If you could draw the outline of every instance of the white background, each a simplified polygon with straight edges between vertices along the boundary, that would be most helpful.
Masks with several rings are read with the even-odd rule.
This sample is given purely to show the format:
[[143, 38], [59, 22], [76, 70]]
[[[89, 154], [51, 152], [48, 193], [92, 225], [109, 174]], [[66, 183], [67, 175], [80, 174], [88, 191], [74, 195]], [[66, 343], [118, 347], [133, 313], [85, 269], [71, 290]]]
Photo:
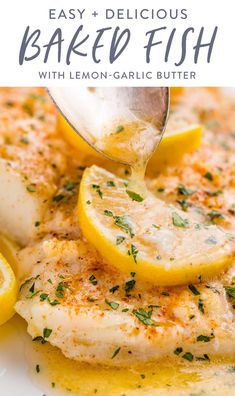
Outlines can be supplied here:
[[[57, 86], [61, 85], [65, 86], [77, 84], [92, 86], [148, 86], [160, 86], [164, 85], [179, 86], [235, 86], [235, 61], [234, 48], [235, 26], [234, 20], [235, 14], [234, 0], [215, 1], [189, 0], [148, 0], [142, 1], [110, 0], [82, 0], [43, 0], [35, 2], [31, 0], [8, 0], [1, 3], [0, 22], [0, 49], [1, 53], [0, 74], [0, 86]], [[42, 32], [39, 42], [41, 47], [47, 43], [54, 30], [59, 27], [63, 28], [64, 39], [61, 65], [55, 61], [56, 48], [52, 50], [48, 64], [43, 64], [43, 56], [46, 50], [42, 48], [41, 54], [37, 59], [19, 66], [18, 59], [20, 46], [25, 29], [28, 24], [33, 29], [41, 28]], [[113, 72], [144, 71], [152, 71], [154, 78], [157, 71], [195, 71], [197, 76], [196, 80], [184, 80], [180, 79], [160, 80], [116, 80], [112, 78], [105, 80], [79, 80], [70, 79], [70, 71], [73, 76], [76, 71], [95, 71], [93, 70]], [[131, 42], [126, 50], [118, 60], [111, 66], [108, 61], [108, 51], [112, 37], [112, 33], [105, 33], [103, 42], [105, 46], [97, 52], [102, 56], [102, 62], [98, 65], [94, 64], [91, 57], [91, 49], [96, 36], [95, 31], [100, 28], [108, 26], [130, 28], [132, 33]], [[128, 8], [147, 8], [172, 10], [186, 8], [188, 12], [188, 18], [184, 20], [180, 19], [174, 20], [167, 19], [163, 20], [105, 20], [104, 13], [105, 8]], [[82, 47], [89, 55], [85, 58], [72, 56], [72, 62], [69, 67], [65, 63], [66, 50], [75, 31], [80, 24], [84, 24], [84, 34], [90, 34], [89, 41]], [[202, 49], [198, 64], [194, 66], [192, 48], [195, 44], [201, 27], [205, 25], [205, 41], [209, 41], [216, 24], [219, 28], [210, 65], [206, 61], [207, 49]], [[160, 27], [167, 26], [167, 31], [159, 33], [159, 39], [163, 39], [163, 44], [153, 48], [151, 64], [146, 64], [144, 46], [146, 42], [145, 32]], [[57, 15], [62, 8], [66, 12], [71, 8], [87, 9], [84, 19], [66, 20], [48, 20], [49, 8], [57, 8]], [[180, 54], [182, 32], [189, 27], [195, 27], [195, 33], [188, 36], [187, 62], [179, 67], [174, 67], [174, 62], [179, 60]], [[172, 47], [169, 64], [164, 62], [164, 52], [169, 34], [175, 26], [177, 30], [176, 37]], [[54, 79], [40, 80], [38, 72], [43, 71], [65, 71], [66, 79]], [[95, 18], [91, 15], [94, 10], [100, 14]]]

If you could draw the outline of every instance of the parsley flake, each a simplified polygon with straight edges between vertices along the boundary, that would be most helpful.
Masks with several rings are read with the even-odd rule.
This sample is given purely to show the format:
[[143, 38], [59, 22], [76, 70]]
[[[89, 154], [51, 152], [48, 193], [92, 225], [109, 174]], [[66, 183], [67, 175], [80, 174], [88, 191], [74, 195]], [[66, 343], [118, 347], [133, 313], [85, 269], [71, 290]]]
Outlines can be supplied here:
[[112, 301], [108, 301], [106, 298], [105, 303], [110, 306], [113, 310], [117, 310], [119, 306], [119, 303]]
[[144, 324], [148, 326], [154, 326], [154, 322], [151, 318], [152, 314], [152, 310], [148, 311], [148, 312], [141, 308], [142, 309], [134, 310], [132, 311], [135, 316]]
[[172, 215], [172, 221], [174, 225], [175, 226], [183, 228], [185, 228], [189, 227], [189, 224], [187, 219], [183, 219], [177, 212], [173, 212]]
[[137, 193], [129, 190], [126, 190], [126, 191], [128, 195], [132, 200], [133, 201], [141, 202], [145, 199]]

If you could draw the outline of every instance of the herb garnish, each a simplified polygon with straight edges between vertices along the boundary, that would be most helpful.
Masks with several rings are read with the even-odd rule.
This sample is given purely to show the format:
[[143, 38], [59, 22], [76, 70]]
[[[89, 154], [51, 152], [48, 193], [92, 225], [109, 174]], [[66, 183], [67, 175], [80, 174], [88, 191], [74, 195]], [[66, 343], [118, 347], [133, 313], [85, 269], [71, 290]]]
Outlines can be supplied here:
[[173, 212], [172, 215], [172, 221], [175, 226], [185, 228], [189, 227], [189, 224], [187, 219], [183, 219], [177, 212]]
[[92, 274], [89, 278], [90, 282], [94, 285], [97, 285], [98, 282], [95, 276]]
[[49, 338], [52, 332], [52, 329], [44, 328], [43, 331], [43, 335], [44, 339]]
[[144, 324], [150, 326], [154, 326], [154, 322], [151, 318], [152, 314], [152, 310], [148, 311], [145, 311], [145, 310], [141, 308], [142, 309], [134, 310], [132, 311], [135, 316]]
[[204, 304], [202, 300], [200, 298], [198, 301], [198, 309], [204, 314], [205, 313], [204, 308]]
[[216, 210], [212, 210], [212, 211], [207, 214], [207, 215], [212, 222], [215, 219], [224, 219], [224, 215], [220, 212]]
[[131, 247], [129, 251], [128, 249], [128, 255], [132, 256], [134, 260], [135, 263], [137, 263], [137, 259], [136, 259], [138, 252], [138, 250], [135, 245], [131, 244]]
[[196, 287], [192, 284], [189, 284], [188, 287], [195, 296], [200, 295], [200, 293]]
[[120, 351], [121, 349], [121, 347], [120, 347], [116, 349], [113, 354], [111, 358], [112, 359], [116, 357]]
[[133, 228], [127, 215], [122, 215], [124, 216], [115, 216], [115, 219], [114, 224], [121, 228], [122, 229], [126, 232], [130, 234], [131, 238], [133, 238], [135, 234], [133, 232]]
[[113, 217], [113, 212], [109, 210], [104, 210], [104, 215], [108, 217]]
[[224, 288], [227, 294], [231, 297], [235, 299], [235, 287], [229, 286], [224, 286]]
[[187, 210], [189, 207], [190, 206], [187, 200], [185, 199], [181, 199], [183, 200], [177, 200], [176, 202], [180, 205], [182, 210], [184, 211], [188, 211]]
[[213, 176], [211, 172], [206, 172], [206, 174], [204, 176], [207, 180], [212, 181], [213, 181]]
[[109, 301], [106, 299], [105, 298], [105, 303], [110, 306], [113, 310], [117, 310], [119, 306], [119, 303], [113, 301]]
[[124, 126], [123, 125], [119, 125], [118, 127], [117, 125], [116, 132], [117, 133], [119, 133], [124, 131]]
[[32, 193], [36, 192], [36, 187], [35, 186], [31, 184], [32, 185], [28, 185], [26, 188], [28, 192]]
[[191, 352], [187, 352], [181, 357], [191, 362], [193, 361], [194, 357]]
[[197, 337], [197, 341], [199, 342], [203, 342], [207, 343], [208, 342], [212, 339], [215, 338], [214, 334], [211, 334], [211, 336], [200, 335]]
[[65, 297], [64, 296], [64, 291], [68, 288], [68, 284], [65, 282], [61, 281], [61, 283], [60, 281], [56, 289], [56, 294], [55, 292], [56, 297], [61, 298]]
[[129, 190], [126, 190], [126, 191], [128, 195], [133, 201], [141, 202], [145, 199], [137, 193]]
[[136, 281], [133, 279], [130, 280], [125, 283], [124, 291], [125, 289], [126, 296], [130, 296], [129, 292], [132, 290], [135, 285]]
[[179, 354], [183, 352], [183, 348], [181, 347], [179, 347], [174, 350], [174, 354], [178, 356]]
[[101, 190], [100, 191], [100, 186], [95, 184], [92, 185], [93, 190], [94, 188], [95, 190], [102, 200], [103, 197], [103, 194]]
[[191, 195], [195, 192], [194, 191], [188, 188], [187, 188], [181, 184], [178, 187], [178, 193], [182, 195], [187, 196]]
[[114, 181], [107, 181], [106, 185], [109, 187], [115, 187], [115, 185]]
[[118, 285], [114, 286], [108, 290], [110, 291], [108, 292], [111, 292], [113, 295], [115, 292], [116, 291], [121, 287]]
[[126, 238], [122, 236], [117, 236], [116, 241], [116, 245], [118, 245], [122, 244], [122, 243]]
[[66, 195], [60, 194], [56, 195], [53, 197], [53, 202], [59, 202], [63, 200], [64, 200], [65, 196]]

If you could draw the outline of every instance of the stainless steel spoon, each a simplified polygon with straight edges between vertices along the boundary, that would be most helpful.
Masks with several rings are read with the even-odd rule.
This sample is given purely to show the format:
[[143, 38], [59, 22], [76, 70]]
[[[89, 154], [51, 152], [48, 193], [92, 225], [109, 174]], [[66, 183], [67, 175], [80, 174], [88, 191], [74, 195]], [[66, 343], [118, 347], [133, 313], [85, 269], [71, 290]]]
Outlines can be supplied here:
[[[135, 87], [99, 88], [73, 87], [60, 87], [47, 89], [56, 105], [68, 122], [79, 135], [90, 145], [96, 150], [105, 156], [115, 160], [115, 158], [111, 158], [107, 153], [98, 148], [96, 142], [101, 138], [104, 131], [110, 130], [116, 120], [124, 120], [128, 122], [144, 121], [152, 124], [158, 132], [160, 138], [156, 140], [155, 149], [159, 143], [164, 132], [167, 120], [169, 108], [169, 88], [164, 87], [158, 88], [151, 87], [139, 88]], [[123, 163], [128, 164], [124, 154]]]

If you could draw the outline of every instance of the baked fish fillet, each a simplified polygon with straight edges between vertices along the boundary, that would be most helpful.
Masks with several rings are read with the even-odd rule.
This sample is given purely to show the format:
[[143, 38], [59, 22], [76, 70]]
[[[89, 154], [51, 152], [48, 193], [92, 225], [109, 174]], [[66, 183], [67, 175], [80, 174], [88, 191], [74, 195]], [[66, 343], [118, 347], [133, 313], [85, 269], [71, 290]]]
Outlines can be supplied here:
[[69, 156], [66, 157], [67, 147], [66, 143], [58, 137], [56, 125], [57, 115], [54, 107], [44, 89], [20, 88], [0, 88], [0, 95], [0, 220], [0, 230], [24, 245], [36, 237], [41, 230], [39, 226], [42, 222], [44, 215], [51, 206], [52, 198], [55, 194], [68, 165]]
[[94, 249], [83, 241], [68, 241], [51, 238], [20, 251], [20, 265], [28, 271], [32, 268], [21, 288], [19, 300], [16, 305], [16, 310], [28, 323], [28, 332], [36, 342], [48, 341], [53, 345], [59, 347], [67, 357], [96, 364], [123, 365], [169, 356], [178, 359], [200, 359], [207, 360], [216, 355], [235, 355], [235, 320], [232, 304], [223, 286], [231, 283], [233, 268], [225, 277], [213, 282], [176, 288], [159, 288], [136, 281], [133, 273], [126, 277], [104, 263], [98, 256]]

